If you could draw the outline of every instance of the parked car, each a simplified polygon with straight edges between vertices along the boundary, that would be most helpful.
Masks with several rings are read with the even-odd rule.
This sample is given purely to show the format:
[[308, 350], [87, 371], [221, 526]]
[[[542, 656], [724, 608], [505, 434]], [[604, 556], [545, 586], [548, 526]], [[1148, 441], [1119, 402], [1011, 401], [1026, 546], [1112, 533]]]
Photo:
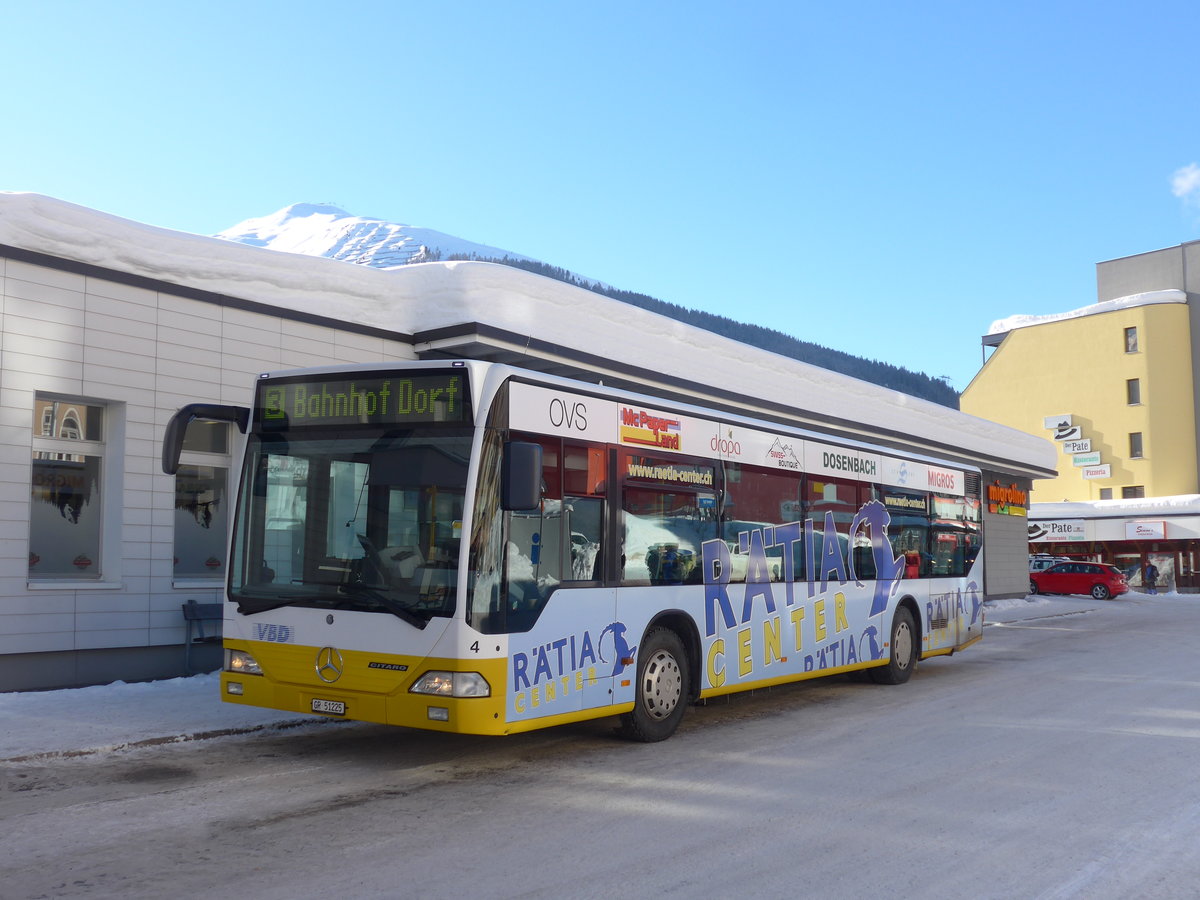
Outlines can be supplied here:
[[1054, 594], [1089, 594], [1098, 600], [1119, 596], [1129, 591], [1126, 575], [1114, 566], [1098, 563], [1068, 561], [1055, 564], [1039, 572], [1030, 572], [1030, 593], [1035, 594], [1041, 593]]
[[1060, 562], [1069, 562], [1069, 558], [1042, 554], [1034, 554], [1029, 557], [1029, 572], [1040, 572]]

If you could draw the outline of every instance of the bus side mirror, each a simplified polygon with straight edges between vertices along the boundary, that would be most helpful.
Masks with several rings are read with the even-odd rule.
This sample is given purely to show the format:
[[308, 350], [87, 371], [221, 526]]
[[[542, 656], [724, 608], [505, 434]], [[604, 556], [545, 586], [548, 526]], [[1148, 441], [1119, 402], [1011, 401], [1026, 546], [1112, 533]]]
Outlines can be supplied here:
[[542, 447], [538, 443], [513, 441], [505, 444], [501, 472], [501, 507], [505, 510], [532, 510], [539, 508], [541, 496], [542, 466]]
[[179, 460], [188, 424], [195, 419], [233, 423], [237, 425], [241, 433], [246, 434], [250, 410], [244, 407], [202, 403], [194, 403], [180, 408], [168, 422], [164, 434], [161, 463], [164, 474], [175, 475], [179, 467]]

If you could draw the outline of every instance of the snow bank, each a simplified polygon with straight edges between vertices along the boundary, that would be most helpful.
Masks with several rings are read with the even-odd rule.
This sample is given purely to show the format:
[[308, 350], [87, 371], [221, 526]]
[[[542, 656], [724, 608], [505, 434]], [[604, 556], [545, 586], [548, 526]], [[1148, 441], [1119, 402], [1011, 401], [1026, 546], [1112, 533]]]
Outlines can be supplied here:
[[1177, 515], [1200, 514], [1200, 494], [1190, 494], [1163, 497], [1043, 503], [1032, 503], [1029, 510], [1029, 519], [1099, 518], [1126, 515]]
[[993, 322], [990, 327], [987, 336], [1003, 334], [1019, 328], [1026, 327], [1148, 305], [1171, 303], [1187, 303], [1185, 291], [1174, 289], [1168, 289], [1140, 293], [1097, 303], [1064, 313], [1041, 315], [1015, 315]]
[[141, 746], [248, 732], [299, 722], [319, 724], [326, 719], [221, 702], [219, 677], [216, 673], [144, 683], [115, 682], [107, 685], [57, 691], [0, 693], [0, 760], [42, 756], [104, 752]]

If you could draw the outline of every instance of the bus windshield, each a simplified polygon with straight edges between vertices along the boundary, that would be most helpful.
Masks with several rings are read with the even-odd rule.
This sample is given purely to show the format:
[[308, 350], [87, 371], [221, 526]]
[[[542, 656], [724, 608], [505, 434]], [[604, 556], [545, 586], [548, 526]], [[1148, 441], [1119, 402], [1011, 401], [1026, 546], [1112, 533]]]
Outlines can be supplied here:
[[422, 629], [433, 616], [452, 616], [455, 604], [456, 580], [471, 429], [458, 427], [384, 428], [362, 426], [337, 430], [293, 430], [250, 435], [236, 521], [229, 596], [248, 614], [288, 605], [392, 614]]

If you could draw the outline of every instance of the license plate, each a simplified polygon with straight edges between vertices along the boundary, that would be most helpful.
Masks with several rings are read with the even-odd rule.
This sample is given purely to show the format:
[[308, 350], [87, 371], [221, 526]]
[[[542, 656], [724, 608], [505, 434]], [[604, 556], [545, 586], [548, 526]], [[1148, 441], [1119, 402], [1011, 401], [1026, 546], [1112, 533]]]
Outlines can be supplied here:
[[333, 701], [321, 699], [312, 699], [311, 704], [312, 712], [333, 715], [345, 715], [345, 703], [340, 701]]

